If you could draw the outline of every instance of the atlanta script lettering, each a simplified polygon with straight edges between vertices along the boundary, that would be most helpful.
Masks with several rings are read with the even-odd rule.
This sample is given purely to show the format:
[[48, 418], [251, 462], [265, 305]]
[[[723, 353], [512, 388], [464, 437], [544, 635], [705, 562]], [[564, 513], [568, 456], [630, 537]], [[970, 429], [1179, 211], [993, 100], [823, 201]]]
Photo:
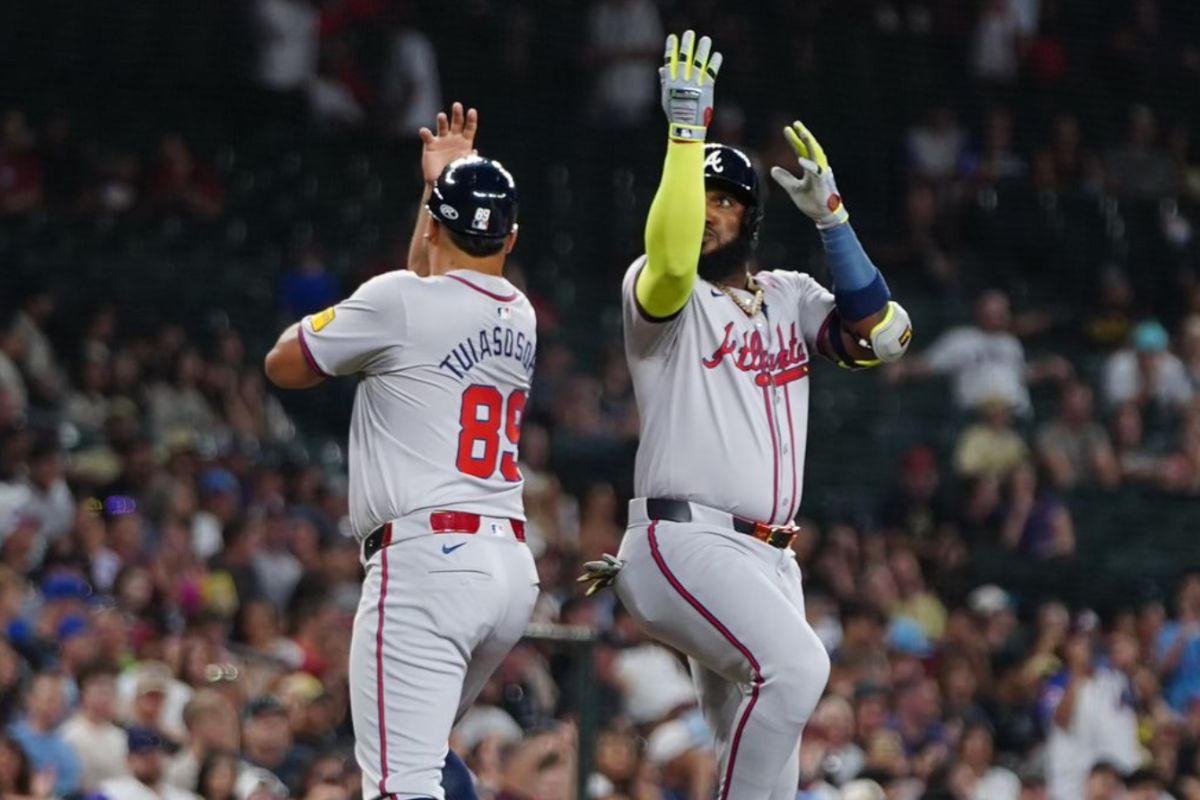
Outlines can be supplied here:
[[755, 383], [763, 387], [772, 385], [780, 386], [804, 377], [809, 373], [808, 354], [801, 338], [797, 335], [796, 324], [791, 324], [788, 338], [785, 342], [782, 330], [776, 325], [777, 337], [782, 346], [772, 352], [764, 345], [759, 331], [743, 332], [740, 337], [740, 344], [734, 330], [734, 323], [730, 322], [725, 326], [723, 340], [710, 357], [701, 360], [707, 369], [714, 369], [727, 359], [739, 370], [753, 374]]

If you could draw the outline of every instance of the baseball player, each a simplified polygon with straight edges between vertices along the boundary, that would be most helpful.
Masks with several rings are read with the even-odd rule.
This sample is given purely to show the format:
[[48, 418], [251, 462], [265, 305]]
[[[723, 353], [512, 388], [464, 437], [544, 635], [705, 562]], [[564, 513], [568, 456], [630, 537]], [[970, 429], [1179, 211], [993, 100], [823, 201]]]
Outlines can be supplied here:
[[[459, 778], [466, 768], [446, 747], [451, 728], [525, 629], [538, 592], [534, 560], [524, 543], [523, 480], [517, 465], [517, 450], [536, 349], [535, 316], [529, 301], [502, 276], [503, 265], [517, 238], [517, 194], [513, 177], [498, 163], [472, 154], [478, 115], [455, 104], [451, 117], [439, 115], [437, 135], [423, 128], [425, 201], [416, 232], [427, 278], [410, 271], [389, 272], [366, 281], [351, 297], [286, 329], [266, 360], [270, 380], [285, 388], [308, 388], [334, 375], [358, 375], [349, 442], [351, 525], [361, 542], [366, 574], [351, 643], [349, 678], [357, 760], [363, 772], [363, 798], [443, 798], [442, 766]], [[454, 800], [475, 794], [469, 780]]]
[[912, 338], [907, 315], [857, 241], [822, 148], [799, 121], [783, 132], [799, 157], [800, 177], [776, 167], [772, 176], [819, 229], [833, 279], [832, 294], [808, 275], [784, 270], [750, 273], [751, 257], [762, 216], [760, 183], [748, 157], [732, 147], [704, 143], [721, 56], [690, 31], [667, 39], [665, 65], [660, 71], [669, 135], [662, 179], [646, 221], [646, 253], [630, 266], [623, 285], [625, 347], [642, 421], [628, 529], [617, 557], [586, 565], [592, 590], [613, 583], [621, 601], [649, 634], [687, 654], [702, 708], [718, 738], [721, 800], [792, 800], [798, 788], [800, 733], [823, 691], [829, 672], [829, 656], [806, 621], [800, 573], [790, 546], [801, 496], [811, 364], [818, 353], [849, 370], [900, 359]]

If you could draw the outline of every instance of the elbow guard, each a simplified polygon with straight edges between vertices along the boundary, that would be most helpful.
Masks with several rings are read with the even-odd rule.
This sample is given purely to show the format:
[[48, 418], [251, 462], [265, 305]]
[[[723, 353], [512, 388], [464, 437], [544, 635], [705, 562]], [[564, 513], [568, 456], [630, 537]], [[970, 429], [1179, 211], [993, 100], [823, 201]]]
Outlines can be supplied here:
[[904, 355], [912, 340], [911, 320], [906, 310], [899, 303], [889, 300], [884, 318], [870, 332], [870, 345], [879, 361], [885, 363], [897, 361]]

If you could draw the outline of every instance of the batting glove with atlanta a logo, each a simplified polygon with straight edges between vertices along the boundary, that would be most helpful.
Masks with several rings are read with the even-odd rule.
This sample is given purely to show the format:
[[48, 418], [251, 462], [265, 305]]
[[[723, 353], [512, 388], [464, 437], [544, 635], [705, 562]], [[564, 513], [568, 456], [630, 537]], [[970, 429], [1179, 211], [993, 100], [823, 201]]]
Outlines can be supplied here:
[[787, 193], [797, 207], [816, 224], [818, 229], [832, 228], [847, 221], [849, 216], [838, 190], [825, 152], [813, 134], [798, 120], [784, 130], [785, 136], [797, 156], [801, 173], [800, 178], [778, 166], [772, 168], [771, 176]]

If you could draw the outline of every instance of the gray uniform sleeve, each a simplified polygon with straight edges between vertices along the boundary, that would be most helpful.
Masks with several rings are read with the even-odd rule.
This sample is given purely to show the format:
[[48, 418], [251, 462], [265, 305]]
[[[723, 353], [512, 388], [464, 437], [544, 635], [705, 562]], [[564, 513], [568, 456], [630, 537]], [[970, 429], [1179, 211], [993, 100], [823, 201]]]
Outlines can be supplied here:
[[664, 357], [672, 350], [684, 319], [693, 303], [690, 297], [682, 309], [668, 319], [657, 319], [650, 316], [642, 309], [636, 295], [636, 280], [647, 259], [644, 254], [632, 263], [623, 280], [622, 295], [623, 324], [627, 353], [645, 358]]
[[411, 280], [420, 280], [414, 273], [394, 272], [378, 276], [361, 285], [351, 297], [323, 311], [305, 317], [298, 328], [301, 346], [311, 366], [326, 375], [373, 374], [387, 372], [396, 368], [399, 354], [405, 346], [407, 335], [407, 317], [404, 300], [404, 284]]
[[758, 274], [759, 280], [765, 283], [772, 281], [781, 286], [785, 292], [789, 293], [797, 309], [802, 334], [807, 346], [814, 353], [819, 352], [818, 341], [820, 334], [835, 306], [833, 294], [808, 274], [784, 270], [774, 270]]

